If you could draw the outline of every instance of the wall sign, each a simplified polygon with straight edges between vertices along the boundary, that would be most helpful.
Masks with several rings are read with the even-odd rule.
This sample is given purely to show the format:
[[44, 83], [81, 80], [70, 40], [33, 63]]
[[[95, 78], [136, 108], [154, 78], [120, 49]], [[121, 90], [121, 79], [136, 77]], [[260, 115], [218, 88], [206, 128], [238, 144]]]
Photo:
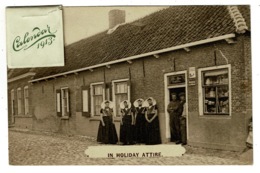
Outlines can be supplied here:
[[196, 71], [195, 67], [189, 67], [189, 78], [196, 78]]
[[196, 85], [196, 81], [194, 80], [189, 80], [188, 84], [190, 85], [188, 86], [195, 86]]

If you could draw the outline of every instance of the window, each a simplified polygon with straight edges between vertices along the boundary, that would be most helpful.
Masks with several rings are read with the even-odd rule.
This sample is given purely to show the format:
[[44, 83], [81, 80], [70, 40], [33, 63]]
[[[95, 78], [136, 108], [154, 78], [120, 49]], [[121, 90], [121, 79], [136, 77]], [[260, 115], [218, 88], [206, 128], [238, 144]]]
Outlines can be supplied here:
[[17, 91], [17, 97], [18, 111], [18, 115], [22, 114], [22, 97], [21, 88], [18, 88]]
[[15, 92], [13, 88], [11, 91], [11, 111], [12, 115], [15, 115], [15, 107], [14, 109], [15, 101], [15, 93], [13, 92]]
[[120, 110], [120, 106], [119, 106], [122, 101], [125, 100], [130, 100], [130, 90], [129, 81], [128, 79], [124, 79], [124, 80], [113, 81], [113, 89], [114, 95], [113, 93], [114, 98], [113, 96], [113, 100], [115, 103], [115, 108], [114, 112], [116, 112], [116, 116], [120, 116], [121, 112]]
[[200, 86], [201, 91], [200, 104], [200, 112], [204, 115], [230, 115], [230, 67], [228, 66], [219, 66], [221, 67], [209, 68], [200, 70], [201, 77]]
[[62, 116], [69, 116], [70, 111], [69, 100], [69, 88], [62, 88], [61, 91], [61, 106]]
[[25, 86], [24, 89], [24, 107], [25, 115], [29, 114], [29, 97], [28, 86]]
[[92, 111], [92, 115], [95, 116], [99, 116], [100, 114], [101, 104], [104, 100], [105, 98], [105, 94], [104, 83], [102, 82], [100, 83], [91, 84], [91, 93], [92, 97], [91, 99]]

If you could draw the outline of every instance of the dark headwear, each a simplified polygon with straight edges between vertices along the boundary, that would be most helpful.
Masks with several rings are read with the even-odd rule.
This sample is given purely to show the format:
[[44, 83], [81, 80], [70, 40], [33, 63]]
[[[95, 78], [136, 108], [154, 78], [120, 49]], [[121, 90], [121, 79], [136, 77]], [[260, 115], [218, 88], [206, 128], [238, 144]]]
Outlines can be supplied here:
[[105, 105], [107, 103], [111, 103], [109, 101], [105, 101]]
[[179, 98], [181, 96], [185, 96], [185, 94], [186, 93], [182, 92], [179, 94]]
[[173, 93], [170, 94], [172, 95], [176, 95], [177, 97], [177, 93], [173, 92]]

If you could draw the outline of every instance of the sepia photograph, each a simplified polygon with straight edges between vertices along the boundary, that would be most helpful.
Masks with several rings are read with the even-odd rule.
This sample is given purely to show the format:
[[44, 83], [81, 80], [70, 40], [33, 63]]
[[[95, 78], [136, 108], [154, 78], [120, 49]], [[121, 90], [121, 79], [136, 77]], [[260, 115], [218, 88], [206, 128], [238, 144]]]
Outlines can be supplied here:
[[250, 5], [204, 5], [138, 6], [60, 6], [6, 7], [7, 22], [7, 72], [9, 165], [16, 165], [253, 165], [252, 71], [251, 64], [251, 38]]

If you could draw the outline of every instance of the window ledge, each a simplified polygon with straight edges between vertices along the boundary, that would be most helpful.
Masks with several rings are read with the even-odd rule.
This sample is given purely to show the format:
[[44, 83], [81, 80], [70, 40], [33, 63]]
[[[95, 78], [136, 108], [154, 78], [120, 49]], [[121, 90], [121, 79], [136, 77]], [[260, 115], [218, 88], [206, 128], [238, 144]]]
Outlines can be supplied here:
[[198, 117], [203, 118], [209, 118], [222, 119], [231, 119], [231, 115], [221, 115], [213, 114], [211, 115], [201, 115]]
[[32, 118], [32, 115], [14, 115], [15, 118]]
[[91, 121], [100, 121], [100, 117], [92, 117], [88, 120]]
[[68, 120], [69, 118], [69, 116], [63, 116], [62, 115], [61, 120]]

